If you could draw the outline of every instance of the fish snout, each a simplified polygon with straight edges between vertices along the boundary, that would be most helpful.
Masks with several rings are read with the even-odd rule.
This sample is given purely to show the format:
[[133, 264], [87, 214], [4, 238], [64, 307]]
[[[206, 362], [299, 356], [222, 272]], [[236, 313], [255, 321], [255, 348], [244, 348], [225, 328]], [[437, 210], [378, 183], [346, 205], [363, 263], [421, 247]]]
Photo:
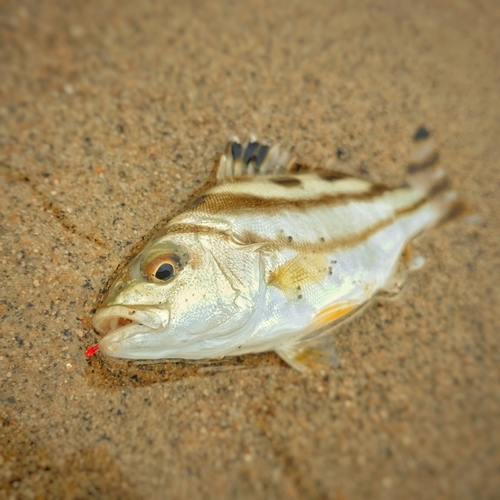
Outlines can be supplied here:
[[125, 306], [108, 306], [98, 310], [92, 319], [93, 327], [104, 336], [99, 343], [100, 350], [109, 356], [129, 358], [141, 358], [141, 353], [148, 341], [162, 333], [168, 325], [170, 313], [167, 309], [157, 311]]

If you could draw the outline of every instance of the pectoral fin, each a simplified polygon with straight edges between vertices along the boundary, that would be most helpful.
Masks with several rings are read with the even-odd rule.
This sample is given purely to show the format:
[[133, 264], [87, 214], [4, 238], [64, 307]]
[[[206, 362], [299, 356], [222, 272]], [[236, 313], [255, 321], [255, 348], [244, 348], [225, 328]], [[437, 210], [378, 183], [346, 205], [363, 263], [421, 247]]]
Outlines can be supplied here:
[[303, 286], [308, 283], [317, 282], [321, 281], [328, 274], [327, 259], [323, 254], [299, 254], [294, 257], [271, 272], [267, 280], [267, 284], [278, 288], [288, 295], [296, 294], [300, 295], [300, 291]]

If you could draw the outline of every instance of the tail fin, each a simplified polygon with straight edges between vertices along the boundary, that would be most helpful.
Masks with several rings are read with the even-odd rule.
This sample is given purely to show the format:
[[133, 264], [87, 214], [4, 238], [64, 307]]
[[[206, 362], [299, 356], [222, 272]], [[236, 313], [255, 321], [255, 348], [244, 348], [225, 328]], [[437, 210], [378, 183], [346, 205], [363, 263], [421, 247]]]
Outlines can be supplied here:
[[439, 215], [433, 225], [439, 225], [460, 216], [472, 212], [466, 203], [458, 199], [457, 193], [450, 189], [450, 183], [445, 171], [439, 164], [439, 155], [437, 150], [428, 130], [424, 127], [419, 127], [413, 136], [414, 146], [411, 154], [407, 172], [407, 182], [412, 188], [422, 192], [422, 193], [434, 207]]

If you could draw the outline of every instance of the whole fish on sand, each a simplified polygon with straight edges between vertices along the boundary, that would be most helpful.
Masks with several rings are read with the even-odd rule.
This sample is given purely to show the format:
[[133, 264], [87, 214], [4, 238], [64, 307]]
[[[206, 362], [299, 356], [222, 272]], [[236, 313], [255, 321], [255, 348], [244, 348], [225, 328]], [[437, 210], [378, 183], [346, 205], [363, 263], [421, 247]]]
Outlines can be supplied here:
[[[97, 346], [108, 356], [141, 360], [201, 360], [268, 351], [274, 351], [292, 367], [304, 372], [336, 359], [331, 340], [331, 325], [347, 318], [377, 294], [397, 290], [404, 280], [405, 250], [411, 239], [422, 231], [458, 214], [464, 206], [449, 189], [444, 172], [437, 164], [438, 157], [426, 130], [422, 128], [416, 134], [413, 155], [404, 186], [388, 187], [327, 169], [310, 169], [276, 146], [269, 147], [254, 140], [231, 143], [226, 154], [220, 156], [207, 186], [145, 246], [119, 273], [92, 319], [93, 326], [103, 336]], [[89, 348], [89, 355], [98, 349]]]

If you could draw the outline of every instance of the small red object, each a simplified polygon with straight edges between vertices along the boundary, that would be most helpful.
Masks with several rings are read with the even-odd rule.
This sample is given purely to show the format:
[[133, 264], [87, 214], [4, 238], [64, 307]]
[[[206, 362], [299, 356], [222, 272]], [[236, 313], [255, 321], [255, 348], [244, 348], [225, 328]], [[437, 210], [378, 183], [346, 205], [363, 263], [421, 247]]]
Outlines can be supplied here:
[[99, 349], [99, 345], [97, 344], [91, 347], [90, 347], [85, 351], [87, 356], [89, 357], [93, 356], [98, 349]]

